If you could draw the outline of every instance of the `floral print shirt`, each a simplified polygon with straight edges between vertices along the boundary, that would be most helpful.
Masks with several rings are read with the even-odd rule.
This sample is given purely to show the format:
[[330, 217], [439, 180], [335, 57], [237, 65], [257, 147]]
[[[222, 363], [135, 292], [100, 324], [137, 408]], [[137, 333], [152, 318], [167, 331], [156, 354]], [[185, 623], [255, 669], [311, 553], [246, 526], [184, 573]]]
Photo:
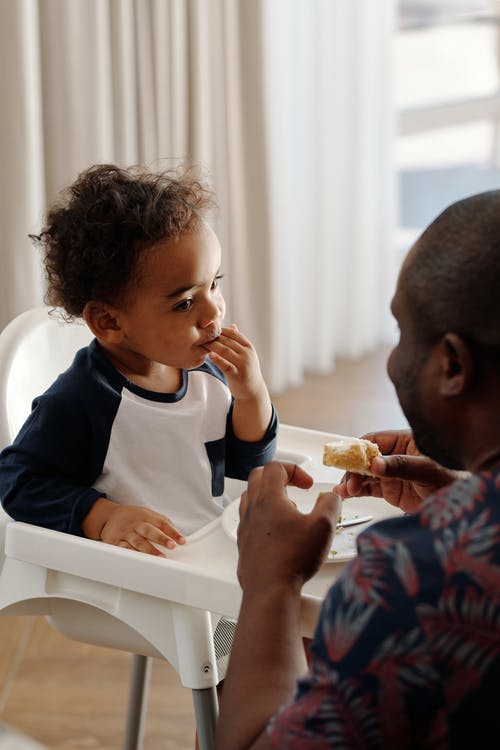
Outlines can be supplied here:
[[478, 474], [455, 482], [429, 498], [418, 513], [386, 520], [372, 526], [358, 537], [358, 554], [326, 595], [312, 646], [312, 664], [309, 674], [299, 681], [294, 699], [280, 710], [268, 727], [272, 747], [294, 750], [369, 748], [500, 748], [500, 471]]

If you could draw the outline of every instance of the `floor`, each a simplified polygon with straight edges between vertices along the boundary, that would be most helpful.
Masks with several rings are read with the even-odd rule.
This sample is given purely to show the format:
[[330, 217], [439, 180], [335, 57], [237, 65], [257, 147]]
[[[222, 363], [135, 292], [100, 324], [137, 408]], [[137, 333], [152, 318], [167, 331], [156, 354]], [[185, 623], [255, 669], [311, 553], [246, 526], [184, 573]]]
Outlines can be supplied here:
[[[0, 750], [93, 750], [115, 750], [122, 747], [124, 723], [131, 658], [128, 654], [70, 641], [52, 630], [42, 617], [0, 617]], [[385, 372], [387, 352], [383, 350], [358, 362], [340, 362], [332, 375], [308, 377], [302, 386], [274, 399], [281, 421], [321, 430], [357, 435], [374, 428], [403, 426], [405, 422]], [[176, 673], [164, 661], [154, 660], [143, 750], [191, 750], [194, 746], [194, 722], [190, 692], [180, 686]], [[13, 728], [25, 736], [8, 732]]]

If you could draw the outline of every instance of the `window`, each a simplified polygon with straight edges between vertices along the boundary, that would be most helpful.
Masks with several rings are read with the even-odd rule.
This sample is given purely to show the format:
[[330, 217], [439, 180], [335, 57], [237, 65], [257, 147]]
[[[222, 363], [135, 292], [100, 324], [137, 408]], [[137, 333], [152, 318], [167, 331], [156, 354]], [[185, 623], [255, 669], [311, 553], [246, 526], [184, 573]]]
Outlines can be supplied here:
[[395, 43], [395, 85], [398, 114], [398, 131], [396, 155], [399, 178], [399, 243], [402, 251], [406, 251], [420, 231], [450, 203], [471, 194], [500, 187], [500, 3], [496, 0], [401, 0], [398, 4], [398, 26]]

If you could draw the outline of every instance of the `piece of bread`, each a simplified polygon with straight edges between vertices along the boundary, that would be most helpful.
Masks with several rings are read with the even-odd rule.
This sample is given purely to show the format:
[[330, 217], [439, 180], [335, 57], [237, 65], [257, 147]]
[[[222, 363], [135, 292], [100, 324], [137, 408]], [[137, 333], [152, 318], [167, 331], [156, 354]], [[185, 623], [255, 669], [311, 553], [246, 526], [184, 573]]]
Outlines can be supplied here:
[[323, 462], [324, 465], [338, 468], [355, 473], [373, 476], [369, 468], [374, 457], [381, 455], [379, 448], [375, 443], [365, 439], [341, 436], [339, 436], [334, 440], [324, 445]]

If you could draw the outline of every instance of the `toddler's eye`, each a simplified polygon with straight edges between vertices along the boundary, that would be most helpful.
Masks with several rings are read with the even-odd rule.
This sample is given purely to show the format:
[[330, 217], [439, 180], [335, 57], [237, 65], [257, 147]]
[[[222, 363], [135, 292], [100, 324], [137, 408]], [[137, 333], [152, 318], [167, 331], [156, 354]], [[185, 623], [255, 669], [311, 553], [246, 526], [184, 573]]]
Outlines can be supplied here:
[[193, 303], [193, 299], [192, 298], [188, 298], [183, 300], [176, 305], [172, 308], [176, 311], [180, 311], [181, 312], [189, 310]]
[[219, 286], [218, 282], [222, 277], [223, 279], [223, 274], [220, 274], [216, 276], [213, 281], [211, 287], [212, 290], [216, 289]]

